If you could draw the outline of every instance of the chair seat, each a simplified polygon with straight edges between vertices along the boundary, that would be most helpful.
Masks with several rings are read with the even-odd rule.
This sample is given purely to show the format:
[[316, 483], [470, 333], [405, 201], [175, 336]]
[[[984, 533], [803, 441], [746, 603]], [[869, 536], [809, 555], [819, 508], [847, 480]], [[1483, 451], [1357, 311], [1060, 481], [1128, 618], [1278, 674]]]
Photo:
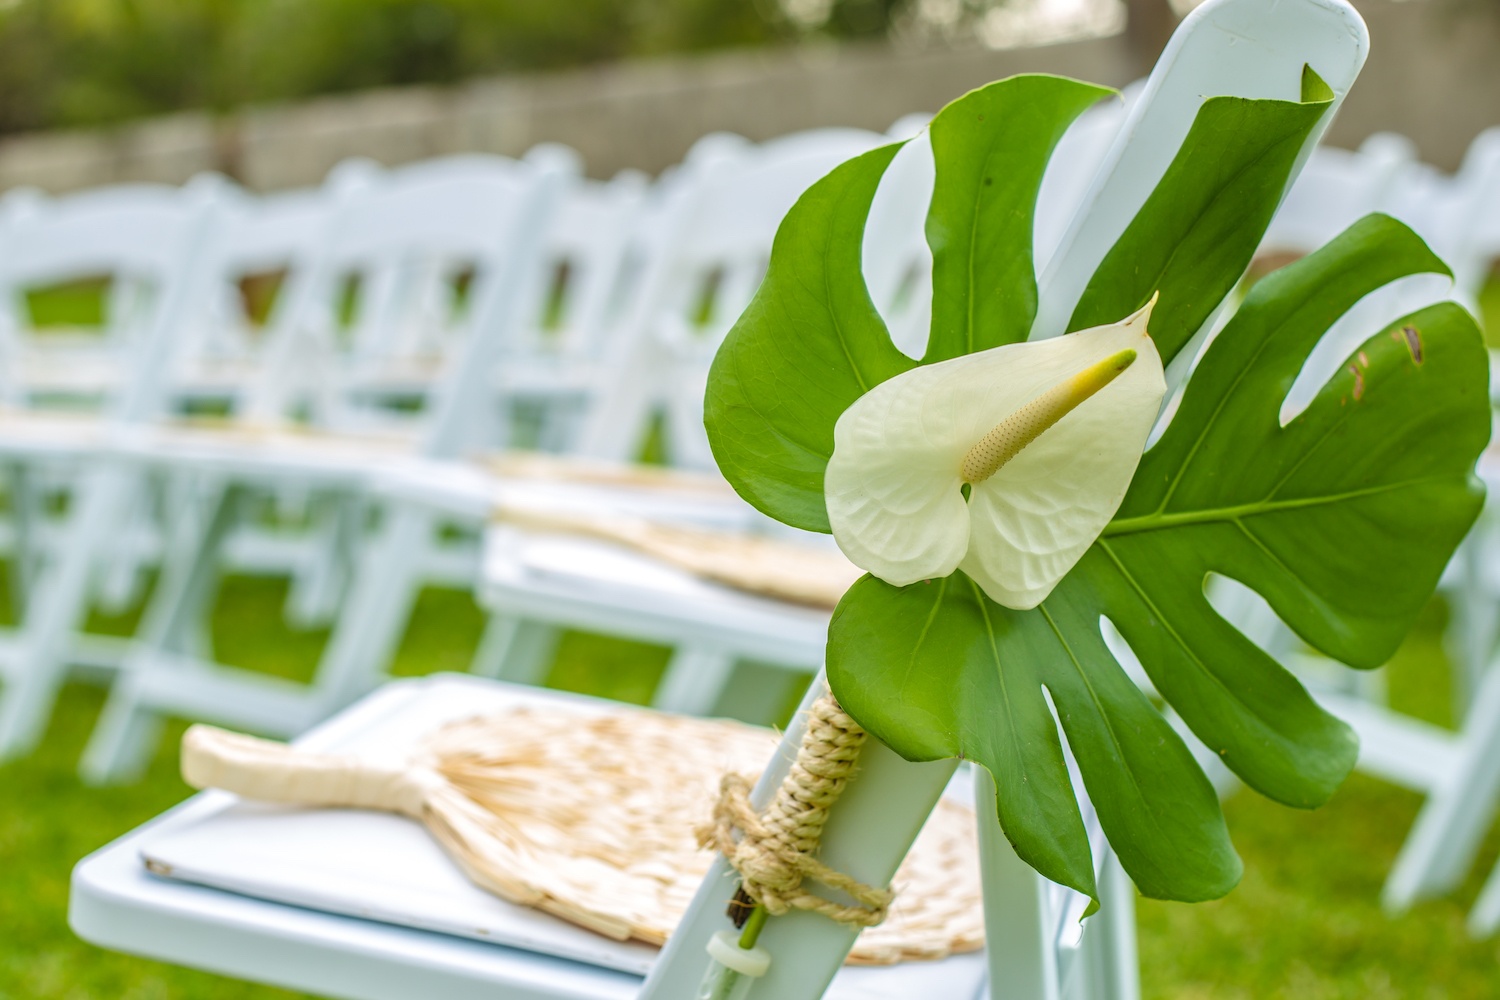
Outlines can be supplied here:
[[389, 429], [370, 434], [345, 434], [314, 428], [233, 423], [225, 421], [188, 420], [132, 428], [117, 439], [120, 453], [151, 464], [187, 465], [221, 472], [273, 476], [286, 475], [312, 482], [366, 481], [377, 467], [412, 457], [418, 448], [417, 434]]
[[740, 591], [603, 541], [558, 534], [527, 531], [499, 523], [487, 531], [479, 591], [486, 606], [561, 626], [600, 631], [673, 646], [702, 643], [742, 658], [756, 659], [812, 671], [821, 666], [830, 611]]
[[0, 409], [0, 456], [19, 459], [73, 461], [101, 453], [108, 444], [107, 424], [92, 413], [28, 411]]
[[374, 488], [383, 496], [433, 509], [458, 520], [486, 522], [496, 508], [505, 503], [560, 504], [564, 509], [605, 510], [703, 526], [742, 529], [766, 519], [742, 500], [717, 476], [531, 453], [490, 453], [465, 461], [416, 459], [381, 469]]
[[[614, 942], [535, 911], [503, 902], [471, 886], [416, 823], [396, 817], [345, 811], [275, 809], [241, 803], [232, 796], [210, 792], [85, 859], [74, 869], [70, 921], [81, 937], [104, 946], [292, 988], [374, 1000], [417, 997], [622, 998], [634, 996], [656, 951], [646, 946]], [[309, 748], [386, 753], [447, 720], [530, 702], [590, 713], [623, 710], [606, 702], [452, 674], [389, 685], [297, 742]], [[828, 996], [834, 998], [972, 997], [983, 979], [984, 956], [975, 954], [929, 963], [844, 969]]]

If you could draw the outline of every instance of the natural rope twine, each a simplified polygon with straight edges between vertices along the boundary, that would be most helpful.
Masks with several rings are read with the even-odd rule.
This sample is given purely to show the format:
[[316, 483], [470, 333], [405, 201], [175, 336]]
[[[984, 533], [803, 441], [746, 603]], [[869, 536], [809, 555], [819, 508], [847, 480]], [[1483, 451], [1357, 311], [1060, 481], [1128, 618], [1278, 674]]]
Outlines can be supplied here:
[[[821, 863], [814, 857], [831, 809], [852, 776], [867, 733], [842, 708], [830, 692], [814, 702], [796, 758], [764, 815], [757, 814], [750, 802], [750, 781], [738, 774], [724, 775], [712, 822], [696, 831], [700, 845], [719, 850], [742, 877], [742, 890], [775, 917], [795, 909], [806, 909], [842, 923], [863, 927], [875, 926], [885, 919], [895, 894], [890, 890], [870, 886]], [[854, 905], [837, 903], [805, 888], [809, 880], [842, 892], [856, 901]]]

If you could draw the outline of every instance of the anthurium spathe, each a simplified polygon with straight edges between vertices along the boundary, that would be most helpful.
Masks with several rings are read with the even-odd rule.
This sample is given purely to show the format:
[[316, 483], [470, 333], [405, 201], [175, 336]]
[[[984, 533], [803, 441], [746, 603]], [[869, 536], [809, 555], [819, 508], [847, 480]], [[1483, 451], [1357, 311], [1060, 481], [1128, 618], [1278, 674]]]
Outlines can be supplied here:
[[1147, 331], [1150, 305], [1123, 321], [1044, 341], [1011, 344], [914, 369], [881, 383], [851, 405], [837, 421], [824, 487], [829, 520], [836, 541], [852, 562], [888, 583], [901, 586], [963, 570], [996, 602], [1019, 611], [1037, 606], [1078, 560], [1114, 515], [1128, 488], [1165, 391], [1162, 361]]

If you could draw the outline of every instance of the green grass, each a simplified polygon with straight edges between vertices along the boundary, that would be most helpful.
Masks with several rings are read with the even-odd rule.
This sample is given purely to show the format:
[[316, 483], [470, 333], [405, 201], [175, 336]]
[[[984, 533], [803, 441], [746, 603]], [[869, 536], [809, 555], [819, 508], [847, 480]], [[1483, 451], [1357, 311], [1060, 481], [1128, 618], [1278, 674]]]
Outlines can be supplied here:
[[[1357, 776], [1326, 807], [1313, 813], [1290, 810], [1243, 791], [1225, 806], [1246, 869], [1245, 881], [1225, 900], [1193, 906], [1142, 900], [1138, 911], [1145, 996], [1154, 1000], [1303, 1000], [1494, 997], [1500, 990], [1497, 945], [1471, 942], [1463, 934], [1463, 916], [1478, 890], [1478, 875], [1453, 899], [1427, 903], [1399, 921], [1385, 918], [1376, 905], [1380, 884], [1420, 803], [1415, 795]], [[79, 785], [72, 770], [103, 699], [99, 689], [70, 685], [39, 753], [0, 769], [0, 1000], [270, 1000], [294, 994], [104, 951], [77, 940], [65, 926], [68, 873], [76, 860], [190, 794], [175, 773], [175, 725], [145, 780], [127, 788], [91, 789]], [[288, 630], [279, 618], [285, 586], [270, 581], [233, 579], [227, 582], [214, 620], [216, 646], [222, 659], [291, 677], [306, 677], [326, 635]], [[658, 681], [668, 654], [659, 648], [572, 633], [564, 639], [548, 684], [643, 703]], [[432, 590], [421, 597], [413, 627], [398, 656], [397, 673], [412, 675], [464, 667], [478, 637], [483, 617], [465, 594]], [[1443, 722], [1449, 710], [1438, 636], [1444, 616], [1434, 607], [1393, 664], [1390, 685], [1393, 695], [1425, 717]], [[115, 632], [129, 630], [131, 617], [97, 622]], [[1492, 863], [1498, 845], [1491, 844], [1481, 861], [1481, 873]], [[785, 705], [787, 691], [769, 701]]]
[[106, 303], [105, 294], [110, 284], [107, 278], [81, 280], [59, 285], [29, 290], [26, 294], [26, 303], [33, 322], [39, 327], [99, 327], [104, 323]]

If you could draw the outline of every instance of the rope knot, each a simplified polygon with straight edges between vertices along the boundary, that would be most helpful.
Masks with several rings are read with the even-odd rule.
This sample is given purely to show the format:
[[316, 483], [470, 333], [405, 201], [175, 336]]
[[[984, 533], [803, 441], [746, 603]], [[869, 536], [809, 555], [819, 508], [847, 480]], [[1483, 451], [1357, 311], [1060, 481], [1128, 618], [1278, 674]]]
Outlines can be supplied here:
[[[829, 693], [815, 701], [794, 763], [764, 815], [757, 814], [750, 801], [751, 781], [739, 774], [724, 775], [712, 822], [696, 831], [701, 846], [722, 852], [741, 877], [743, 891], [773, 915], [782, 915], [792, 909], [807, 909], [843, 923], [866, 928], [883, 922], [895, 893], [864, 884], [821, 863], [814, 857], [830, 810], [851, 777], [866, 734]], [[855, 899], [855, 905], [841, 904], [807, 890], [805, 882], [817, 882]]]

